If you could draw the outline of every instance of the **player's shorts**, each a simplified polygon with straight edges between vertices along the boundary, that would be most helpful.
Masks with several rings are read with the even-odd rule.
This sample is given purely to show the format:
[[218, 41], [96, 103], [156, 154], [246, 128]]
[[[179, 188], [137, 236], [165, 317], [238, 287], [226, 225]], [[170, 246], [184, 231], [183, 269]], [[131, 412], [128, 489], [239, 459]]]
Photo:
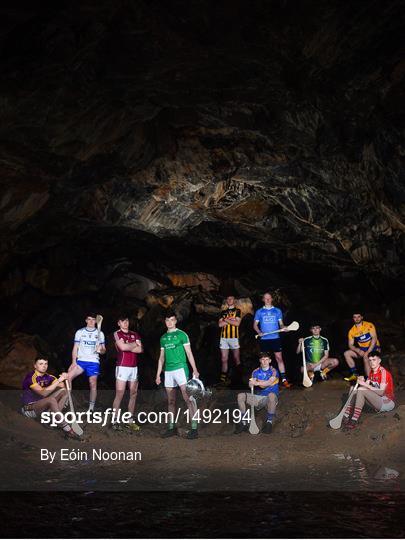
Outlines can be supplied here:
[[181, 368], [176, 370], [166, 371], [164, 373], [164, 386], [168, 388], [174, 388], [178, 386], [185, 385], [187, 384], [188, 374], [184, 368]]
[[[247, 404], [252, 405], [259, 410], [267, 406], [269, 398], [269, 395], [263, 396], [257, 395], [253, 395], [250, 393], [246, 393], [246, 400]], [[278, 402], [278, 397], [276, 392], [269, 393], [275, 395], [276, 399], [276, 405]]]
[[117, 365], [115, 374], [117, 380], [128, 382], [132, 382], [137, 381], [138, 377], [138, 367], [118, 366]]
[[[369, 354], [369, 356], [373, 356], [375, 354], [381, 354], [381, 347], [375, 347]], [[366, 352], [368, 349], [368, 347], [362, 348], [364, 347], [358, 346], [363, 352]]]
[[383, 395], [382, 400], [382, 404], [380, 409], [379, 412], [387, 412], [393, 410], [395, 407], [395, 403], [387, 397]]
[[221, 336], [220, 341], [220, 349], [231, 350], [239, 349], [240, 347], [238, 338], [222, 338]]
[[260, 348], [261, 352], [281, 352], [282, 350], [281, 341], [280, 337], [275, 339], [260, 339]]
[[94, 362], [90, 362], [77, 360], [77, 365], [83, 369], [85, 374], [87, 377], [99, 375], [100, 371], [100, 367], [99, 363]]

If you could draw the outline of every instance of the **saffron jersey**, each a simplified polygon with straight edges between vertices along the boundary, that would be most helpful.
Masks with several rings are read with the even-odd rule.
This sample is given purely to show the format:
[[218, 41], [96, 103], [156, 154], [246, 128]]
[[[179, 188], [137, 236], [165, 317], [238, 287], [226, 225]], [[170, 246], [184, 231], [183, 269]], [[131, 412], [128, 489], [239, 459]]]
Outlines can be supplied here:
[[276, 377], [273, 385], [263, 388], [255, 385], [254, 390], [255, 395], [262, 396], [266, 396], [271, 393], [279, 394], [278, 383], [278, 373], [276, 369], [270, 366], [266, 371], [260, 367], [253, 371], [252, 378], [262, 381], [267, 381], [273, 377]]
[[24, 405], [35, 402], [44, 398], [32, 390], [32, 387], [36, 384], [44, 388], [50, 386], [56, 379], [56, 377], [48, 373], [42, 374], [34, 370], [26, 375], [24, 379], [22, 384], [23, 392], [22, 397], [22, 401]]
[[329, 343], [327, 339], [321, 336], [317, 337], [311, 336], [304, 339], [305, 359], [307, 363], [318, 363], [327, 351], [329, 351]]
[[[239, 338], [239, 327], [231, 324], [227, 324], [226, 326], [222, 327], [221, 332], [221, 338]], [[241, 310], [234, 307], [233, 308], [229, 308], [221, 312], [221, 319], [226, 322], [228, 318], [229, 319], [234, 318], [241, 318]]]
[[[371, 344], [372, 338], [371, 332], [376, 335], [376, 330], [374, 324], [366, 321], [362, 321], [361, 325], [353, 325], [348, 334], [349, 340], [353, 340], [355, 346], [363, 350], [367, 350]], [[377, 339], [374, 350], [376, 351], [380, 351], [380, 344], [377, 337]]]
[[[77, 356], [77, 360], [84, 362], [88, 362], [99, 363], [99, 354], [95, 350], [97, 345], [98, 329], [89, 329], [85, 327], [78, 330], [75, 335], [74, 343], [79, 345], [78, 350]], [[105, 338], [102, 331], [100, 331], [100, 337], [99, 344], [104, 346], [105, 342]]]
[[382, 384], [386, 384], [384, 395], [393, 401], [395, 400], [394, 391], [393, 379], [391, 373], [381, 366], [380, 365], [376, 373], [371, 372], [368, 378], [372, 386], [377, 387], [375, 388], [380, 388]]
[[[255, 315], [254, 320], [259, 323], [261, 333], [264, 333], [276, 331], [280, 329], [279, 321], [282, 321], [283, 317], [282, 311], [278, 308], [274, 307], [269, 308], [264, 306], [260, 309], [256, 311]], [[278, 332], [272, 334], [260, 337], [261, 340], [278, 339], [280, 336]]]
[[123, 351], [119, 349], [117, 345], [117, 341], [122, 340], [127, 344], [135, 343], [137, 342], [141, 343], [140, 335], [136, 332], [130, 330], [127, 332], [121, 331], [123, 330], [119, 330], [114, 333], [115, 345], [117, 352], [117, 367], [136, 367], [138, 363], [138, 354], [130, 351]]

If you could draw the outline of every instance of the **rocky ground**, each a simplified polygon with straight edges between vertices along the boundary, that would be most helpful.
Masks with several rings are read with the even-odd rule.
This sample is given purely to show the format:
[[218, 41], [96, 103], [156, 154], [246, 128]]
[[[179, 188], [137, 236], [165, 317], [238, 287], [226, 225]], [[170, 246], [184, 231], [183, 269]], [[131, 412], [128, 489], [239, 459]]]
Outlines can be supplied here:
[[[4, 464], [2, 485], [8, 489], [28, 490], [161, 490], [221, 491], [246, 490], [336, 490], [383, 491], [403, 488], [405, 465], [403, 458], [403, 445], [405, 406], [403, 389], [397, 392], [398, 407], [390, 413], [378, 414], [364, 413], [359, 429], [350, 433], [330, 430], [327, 421], [338, 413], [348, 385], [337, 378], [324, 383], [319, 383], [307, 390], [299, 388], [283, 390], [274, 431], [271, 435], [233, 434], [233, 426], [222, 419], [222, 423], [201, 425], [199, 440], [185, 440], [186, 425], [182, 422], [179, 437], [166, 440], [159, 438], [163, 426], [147, 425], [138, 433], [119, 432], [89, 424], [85, 429], [85, 440], [81, 443], [63, 440], [59, 431], [45, 428], [37, 422], [23, 417], [10, 407], [16, 396], [3, 391], [1, 409], [2, 460]], [[90, 459], [74, 462], [40, 463], [40, 448], [59, 452], [59, 448], [87, 451]], [[137, 462], [92, 461], [90, 457], [93, 448], [100, 448], [104, 451], [137, 451], [142, 453], [142, 460]], [[234, 408], [235, 393], [227, 390], [216, 390], [208, 408], [225, 410]], [[161, 409], [164, 404], [159, 397], [147, 395], [142, 401], [141, 409], [148, 411]], [[258, 425], [263, 421], [263, 414], [258, 413]]]

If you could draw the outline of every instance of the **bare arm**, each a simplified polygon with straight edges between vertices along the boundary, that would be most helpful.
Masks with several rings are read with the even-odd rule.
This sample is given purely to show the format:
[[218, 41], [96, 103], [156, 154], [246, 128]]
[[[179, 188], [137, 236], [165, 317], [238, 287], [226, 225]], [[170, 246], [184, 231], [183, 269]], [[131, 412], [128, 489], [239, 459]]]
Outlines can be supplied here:
[[118, 349], [122, 351], [127, 351], [135, 353], [141, 353], [143, 352], [143, 348], [142, 344], [140, 340], [137, 340], [133, 343], [125, 343], [122, 339], [116, 338], [115, 339], [115, 343]]
[[74, 343], [74, 345], [72, 351], [72, 365], [75, 365], [76, 363], [78, 351], [79, 345], [78, 343]]
[[256, 333], [260, 336], [263, 335], [263, 334], [260, 329], [259, 326], [259, 321], [257, 321], [255, 320], [253, 324], [253, 328]]
[[296, 354], [300, 354], [302, 351], [303, 343], [304, 339], [302, 338], [300, 338], [298, 342], [298, 345], [296, 350]]
[[59, 378], [56, 378], [50, 385], [46, 387], [42, 387], [38, 384], [35, 384], [30, 387], [32, 391], [44, 398], [48, 396], [54, 392], [58, 387], [60, 387], [63, 382], [63, 381], [67, 379], [67, 375], [66, 373], [62, 373]]
[[385, 394], [386, 384], [381, 384], [379, 388], [377, 387], [372, 386], [369, 380], [365, 381], [363, 376], [359, 376], [358, 379], [359, 386], [362, 386], [372, 391], [378, 395], [380, 396], [384, 396]]
[[237, 317], [233, 318], [227, 319], [227, 322], [233, 326], [239, 327], [237, 326], [239, 326], [241, 322], [241, 318], [240, 317]]
[[219, 318], [218, 325], [221, 329], [222, 328], [226, 326], [227, 326], [227, 322], [225, 322], [225, 321], [222, 317], [220, 320]]
[[199, 374], [196, 366], [194, 357], [191, 349], [191, 345], [189, 344], [183, 344], [189, 362], [193, 370], [193, 377], [199, 378]]
[[162, 348], [161, 347], [157, 370], [156, 377], [156, 384], [159, 385], [161, 381], [161, 373], [163, 369], [164, 361], [164, 349]]

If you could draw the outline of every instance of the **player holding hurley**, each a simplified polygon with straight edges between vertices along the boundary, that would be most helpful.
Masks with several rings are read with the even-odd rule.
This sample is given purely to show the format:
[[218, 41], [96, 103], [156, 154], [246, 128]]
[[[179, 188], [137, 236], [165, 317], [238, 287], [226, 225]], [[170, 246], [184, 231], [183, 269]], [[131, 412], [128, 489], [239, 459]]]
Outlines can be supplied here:
[[[117, 352], [116, 379], [116, 393], [112, 409], [119, 410], [127, 385], [129, 386], [129, 394], [128, 411], [131, 415], [131, 419], [125, 426], [137, 432], [141, 428], [134, 422], [134, 416], [138, 386], [138, 354], [143, 352], [140, 334], [129, 329], [129, 316], [123, 315], [117, 321], [119, 328], [114, 334], [115, 345]], [[118, 422], [112, 424], [113, 429], [119, 429], [120, 425]]]
[[325, 380], [327, 377], [327, 373], [339, 365], [339, 361], [335, 358], [329, 357], [329, 342], [326, 337], [321, 336], [321, 328], [319, 324], [313, 324], [310, 328], [312, 336], [305, 338], [300, 338], [296, 352], [298, 354], [302, 353], [302, 348], [304, 345], [306, 366], [310, 378], [311, 378], [318, 373], [321, 381]]
[[359, 386], [352, 399], [347, 407], [344, 415], [342, 424], [345, 429], [355, 429], [358, 425], [358, 421], [365, 403], [369, 404], [378, 412], [387, 412], [393, 410], [395, 406], [394, 386], [392, 376], [390, 372], [381, 366], [381, 357], [374, 353], [369, 355], [369, 360], [371, 372], [367, 380], [360, 376], [356, 379]]
[[350, 382], [356, 381], [358, 375], [355, 363], [356, 359], [363, 359], [365, 375], [370, 373], [369, 355], [381, 352], [380, 344], [377, 336], [376, 329], [373, 323], [364, 321], [362, 313], [354, 313], [353, 318], [354, 326], [349, 330], [348, 337], [348, 346], [349, 348], [344, 354], [345, 359], [350, 371], [350, 376], [344, 379]]
[[88, 411], [93, 412], [97, 395], [97, 379], [100, 372], [100, 364], [99, 355], [106, 353], [104, 333], [96, 328], [96, 313], [89, 313], [85, 320], [87, 326], [78, 330], [75, 335], [74, 344], [72, 351], [72, 362], [68, 372], [69, 383], [78, 376], [83, 373], [88, 377], [90, 389], [89, 406]]
[[[67, 401], [67, 392], [63, 382], [68, 378], [67, 373], [63, 373], [57, 378], [47, 372], [48, 366], [48, 360], [41, 358], [37, 358], [34, 363], [34, 370], [30, 371], [24, 378], [22, 386], [23, 390], [22, 399], [23, 406], [21, 411], [24, 416], [31, 418], [35, 418], [45, 411], [51, 411], [55, 413], [62, 413]], [[80, 440], [80, 436], [76, 435], [68, 423], [62, 420], [60, 427], [63, 431], [66, 437]]]
[[234, 433], [238, 434], [244, 431], [248, 431], [248, 423], [244, 418], [246, 411], [246, 405], [252, 405], [260, 409], [267, 407], [267, 415], [266, 422], [261, 433], [271, 434], [272, 430], [275, 413], [278, 402], [279, 389], [278, 386], [279, 379], [277, 370], [270, 365], [271, 359], [269, 353], [262, 352], [259, 357], [260, 367], [256, 369], [252, 372], [252, 376], [249, 382], [249, 387], [254, 389], [254, 395], [246, 392], [239, 393], [237, 397], [238, 407], [241, 412], [242, 421], [235, 425]]
[[[281, 341], [279, 332], [285, 331], [285, 326], [283, 322], [283, 315], [281, 310], [273, 306], [272, 301], [272, 295], [267, 291], [263, 296], [264, 306], [256, 311], [254, 319], [253, 327], [255, 331], [260, 337], [260, 351], [268, 353], [273, 352], [278, 365], [282, 384], [285, 388], [290, 388], [291, 386], [286, 377], [285, 367], [283, 359]], [[269, 335], [263, 335], [275, 331], [280, 331]]]

